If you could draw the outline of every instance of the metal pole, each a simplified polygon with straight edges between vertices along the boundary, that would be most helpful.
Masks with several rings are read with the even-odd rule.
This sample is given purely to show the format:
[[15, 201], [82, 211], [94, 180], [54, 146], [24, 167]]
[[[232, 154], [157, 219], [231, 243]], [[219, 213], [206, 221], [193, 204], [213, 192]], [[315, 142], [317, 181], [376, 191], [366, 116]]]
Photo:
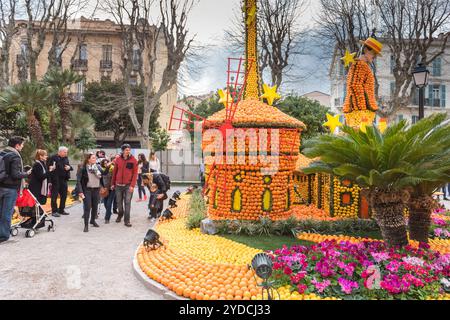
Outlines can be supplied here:
[[424, 107], [425, 101], [424, 92], [425, 88], [424, 87], [420, 87], [419, 92], [419, 120], [421, 120], [425, 117], [424, 114]]

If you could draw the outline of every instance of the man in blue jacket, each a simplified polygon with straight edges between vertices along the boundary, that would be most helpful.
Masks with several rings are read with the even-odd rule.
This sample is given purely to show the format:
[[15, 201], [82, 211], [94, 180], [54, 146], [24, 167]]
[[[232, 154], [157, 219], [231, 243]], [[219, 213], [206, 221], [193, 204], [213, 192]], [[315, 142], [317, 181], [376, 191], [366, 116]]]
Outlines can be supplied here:
[[24, 178], [27, 178], [31, 174], [31, 170], [24, 172], [22, 158], [19, 152], [23, 149], [24, 143], [24, 139], [20, 137], [14, 137], [9, 140], [7, 148], [0, 153], [0, 161], [3, 162], [0, 166], [1, 170], [0, 175], [0, 243], [6, 242], [10, 236], [10, 231], [12, 215], [14, 211], [15, 204], [19, 193], [23, 190], [24, 184]]

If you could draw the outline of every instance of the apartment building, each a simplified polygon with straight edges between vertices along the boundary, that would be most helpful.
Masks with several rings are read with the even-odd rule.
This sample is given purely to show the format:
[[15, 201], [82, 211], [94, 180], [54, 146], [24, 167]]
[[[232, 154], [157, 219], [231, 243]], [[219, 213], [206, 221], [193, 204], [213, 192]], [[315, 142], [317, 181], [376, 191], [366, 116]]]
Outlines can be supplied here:
[[[63, 69], [71, 69], [85, 76], [85, 80], [75, 85], [71, 89], [72, 96], [75, 101], [82, 102], [86, 84], [93, 81], [100, 81], [103, 77], [113, 81], [122, 79], [121, 69], [122, 65], [121, 55], [122, 45], [120, 26], [110, 20], [88, 19], [82, 17], [68, 23], [67, 31], [71, 39], [65, 51], [61, 54], [62, 48], [57, 48], [55, 55], [59, 58], [57, 62]], [[17, 83], [24, 76], [23, 71], [26, 64], [25, 60], [27, 47], [26, 36], [27, 21], [17, 21], [19, 32], [15, 35], [11, 49], [10, 70], [10, 83]], [[177, 87], [175, 86], [161, 98], [161, 110], [159, 122], [162, 128], [168, 128], [172, 106], [177, 103]], [[54, 36], [49, 32], [45, 40], [44, 45], [37, 62], [37, 75], [38, 79], [42, 78], [48, 69], [49, 63], [48, 54]], [[159, 85], [162, 77], [163, 71], [167, 63], [167, 49], [161, 35], [157, 45], [158, 64], [154, 76], [155, 86]], [[130, 82], [137, 84], [139, 80], [138, 72], [141, 61], [139, 61], [139, 48], [133, 50], [133, 72]], [[112, 139], [112, 134], [108, 132], [98, 132], [97, 139], [107, 141]], [[142, 65], [146, 68], [146, 56], [144, 52]], [[129, 138], [138, 141], [136, 137]], [[82, 42], [77, 41], [81, 36]]]

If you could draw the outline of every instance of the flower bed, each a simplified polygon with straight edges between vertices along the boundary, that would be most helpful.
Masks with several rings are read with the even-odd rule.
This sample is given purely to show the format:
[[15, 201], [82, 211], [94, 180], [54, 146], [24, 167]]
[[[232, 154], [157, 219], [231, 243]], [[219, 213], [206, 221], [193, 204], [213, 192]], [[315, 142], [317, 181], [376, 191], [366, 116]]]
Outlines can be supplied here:
[[422, 300], [428, 297], [437, 299], [443, 293], [440, 283], [441, 279], [450, 276], [450, 254], [444, 255], [421, 246], [417, 249], [410, 245], [401, 250], [386, 247], [383, 242], [375, 241], [365, 241], [357, 243], [346, 241], [326, 241], [310, 247], [298, 246], [276, 250], [271, 254], [274, 262], [274, 278], [278, 286], [289, 285], [301, 294], [314, 294], [324, 297], [333, 296], [348, 299], [405, 299]]
[[[151, 279], [165, 286], [180, 296], [196, 300], [259, 300], [264, 298], [252, 271], [247, 268], [255, 254], [262, 251], [221, 237], [201, 234], [198, 229], [188, 230], [186, 226], [186, 218], [189, 201], [189, 196], [184, 195], [178, 203], [178, 207], [173, 209], [175, 219], [158, 223], [156, 230], [161, 236], [165, 246], [153, 251], [146, 251], [142, 245], [138, 249], [136, 259], [142, 271]], [[327, 287], [343, 288], [349, 292], [351, 288], [352, 295], [348, 295], [337, 292], [328, 292], [326, 288], [321, 293], [314, 290], [316, 284], [319, 289], [327, 284], [326, 279], [319, 278], [309, 285], [312, 289], [292, 285], [290, 276], [283, 279], [277, 279], [277, 290], [280, 296], [275, 293], [275, 299], [290, 300], [333, 300], [341, 298], [356, 298], [365, 296], [354, 294], [356, 290], [353, 278], [336, 279], [336, 285], [332, 284]], [[361, 242], [382, 245], [379, 241], [367, 239], [342, 236], [324, 236], [316, 234], [300, 234], [299, 239], [304, 238], [312, 242], [322, 242], [329, 239], [346, 239], [348, 247], [353, 243], [357, 246], [361, 246]], [[420, 298], [449, 299], [449, 295], [437, 295], [438, 290], [432, 290], [427, 286], [422, 291], [418, 289], [408, 296], [416, 299], [421, 294]], [[441, 244], [441, 248], [450, 249], [450, 242]], [[300, 286], [303, 280], [300, 272], [298, 278]], [[348, 273], [352, 267], [342, 265]], [[277, 264], [275, 274], [281, 270]], [[363, 282], [362, 278], [358, 281], [358, 287]], [[282, 256], [282, 250], [288, 249], [280, 249], [278, 256]], [[355, 266], [355, 270], [362, 270], [360, 266]], [[440, 273], [449, 272], [447, 267]], [[293, 267], [291, 276], [296, 274]], [[330, 242], [326, 242], [316, 247], [325, 245]], [[309, 274], [314, 275], [315, 270]], [[380, 298], [379, 295], [372, 298]], [[345, 261], [346, 264], [352, 263]], [[412, 248], [408, 250], [417, 250]]]
[[[323, 242], [329, 240], [344, 241], [348, 241], [354, 243], [359, 243], [365, 241], [371, 242], [372, 241], [379, 241], [373, 239], [357, 237], [346, 236], [338, 235], [325, 235], [310, 233], [301, 233], [297, 234], [297, 239], [301, 240], [318, 243]], [[430, 249], [441, 253], [442, 254], [450, 253], [450, 240], [438, 239], [430, 239], [429, 243]], [[411, 245], [417, 247], [419, 246], [419, 243], [415, 241], [410, 241]]]
[[434, 216], [432, 219], [432, 225], [430, 231], [430, 237], [433, 237], [441, 239], [450, 239], [450, 220], [444, 219], [445, 216], [440, 217]]
[[[141, 245], [138, 250], [136, 258], [141, 269], [149, 278], [162, 284], [180, 296], [196, 300], [255, 300], [262, 299], [261, 289], [247, 265], [257, 253], [261, 251], [218, 236], [202, 235], [198, 229], [190, 230], [186, 229], [186, 216], [189, 198], [184, 195], [178, 203], [178, 207], [173, 209], [175, 219], [167, 222], [158, 223], [156, 230], [162, 237], [165, 247], [152, 251], [148, 251]], [[304, 300], [321, 299], [317, 296], [301, 294], [281, 289], [282, 299]]]

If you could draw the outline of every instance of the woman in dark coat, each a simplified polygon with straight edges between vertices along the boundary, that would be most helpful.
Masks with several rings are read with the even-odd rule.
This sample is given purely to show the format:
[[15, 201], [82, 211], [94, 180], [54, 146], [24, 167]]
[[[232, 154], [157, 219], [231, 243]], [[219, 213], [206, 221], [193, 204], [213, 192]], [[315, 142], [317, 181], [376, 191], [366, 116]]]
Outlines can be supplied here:
[[138, 198], [137, 202], [146, 201], [147, 197], [144, 184], [143, 183], [143, 175], [148, 173], [150, 172], [149, 163], [146, 158], [144, 154], [139, 154], [138, 157], [138, 176], [137, 183], [139, 199]]
[[103, 172], [99, 164], [97, 164], [97, 159], [95, 154], [91, 153], [86, 156], [86, 157], [83, 165], [78, 172], [77, 177], [77, 189], [79, 193], [79, 197], [83, 200], [84, 216], [84, 233], [89, 231], [89, 223], [98, 229], [99, 226], [96, 222], [97, 215], [100, 198], [99, 192], [100, 192], [101, 183]]
[[52, 166], [48, 167], [47, 164], [46, 165], [48, 156], [47, 151], [38, 149], [36, 152], [35, 158], [35, 162], [32, 168], [32, 172], [29, 179], [29, 190], [35, 197], [41, 205], [45, 205], [47, 201], [48, 187], [50, 173], [54, 171], [56, 167]]

